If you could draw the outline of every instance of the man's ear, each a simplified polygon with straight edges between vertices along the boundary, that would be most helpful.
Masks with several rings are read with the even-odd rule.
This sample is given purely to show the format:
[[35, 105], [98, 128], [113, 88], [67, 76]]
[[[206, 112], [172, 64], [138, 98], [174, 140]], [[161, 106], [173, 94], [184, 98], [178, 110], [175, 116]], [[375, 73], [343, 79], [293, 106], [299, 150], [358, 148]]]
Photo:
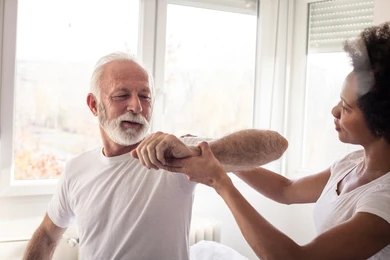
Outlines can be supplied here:
[[98, 106], [96, 98], [92, 93], [89, 93], [87, 97], [87, 104], [89, 107], [92, 113], [96, 116], [98, 115], [97, 104]]

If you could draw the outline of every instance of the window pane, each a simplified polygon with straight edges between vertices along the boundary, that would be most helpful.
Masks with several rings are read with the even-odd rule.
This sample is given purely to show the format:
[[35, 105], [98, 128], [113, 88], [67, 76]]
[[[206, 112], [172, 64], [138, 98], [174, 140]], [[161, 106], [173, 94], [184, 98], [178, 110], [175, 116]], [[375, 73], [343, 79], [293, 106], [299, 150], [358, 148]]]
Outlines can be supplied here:
[[306, 111], [304, 128], [305, 132], [303, 159], [303, 169], [321, 169], [327, 167], [334, 161], [350, 151], [359, 148], [356, 146], [345, 144], [340, 142], [334, 126], [331, 110], [339, 101], [341, 88], [345, 78], [352, 69], [348, 56], [342, 52], [336, 53], [312, 53], [308, 55], [307, 63], [306, 102]]
[[23, 179], [36, 179], [55, 178], [61, 173], [65, 159], [78, 153], [99, 144], [98, 132], [96, 120], [89, 110], [86, 104], [86, 96], [89, 91], [89, 80], [94, 65], [98, 58], [110, 52], [117, 51], [124, 51], [136, 54], [138, 37], [138, 1], [130, 0], [85, 0], [81, 1], [73, 0], [18, 0], [18, 7], [16, 71], [15, 80], [14, 134], [13, 140], [14, 156], [14, 178], [18, 180]]
[[308, 36], [308, 49], [306, 79], [306, 86], [304, 131], [302, 168], [308, 170], [318, 170], [327, 167], [333, 162], [348, 153], [359, 148], [359, 146], [341, 143], [335, 130], [331, 109], [339, 102], [341, 88], [345, 78], [352, 69], [349, 58], [342, 48], [344, 40], [357, 36], [364, 28], [372, 24], [373, 17], [374, 1], [370, 0], [336, 0], [334, 1], [316, 1], [309, 3]]
[[167, 21], [165, 62], [165, 79], [164, 86], [158, 90], [156, 103], [154, 111], [156, 115], [153, 120], [155, 129], [162, 130], [180, 135], [189, 133], [201, 136], [215, 137], [238, 129], [252, 127], [253, 113], [254, 79], [256, 32], [256, 15], [237, 13], [169, 4], [167, 12]]

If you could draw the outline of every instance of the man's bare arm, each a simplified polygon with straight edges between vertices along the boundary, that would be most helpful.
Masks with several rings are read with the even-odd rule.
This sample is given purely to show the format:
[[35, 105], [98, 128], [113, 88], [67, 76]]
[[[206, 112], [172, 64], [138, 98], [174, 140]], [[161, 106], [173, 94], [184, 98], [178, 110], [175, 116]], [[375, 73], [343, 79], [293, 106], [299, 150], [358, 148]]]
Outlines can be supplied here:
[[286, 139], [278, 133], [274, 131], [268, 130], [249, 129], [236, 132], [209, 143], [210, 148], [214, 155], [221, 163], [224, 167], [226, 171], [235, 171], [248, 169], [265, 164], [280, 158], [288, 147], [288, 143]]
[[58, 242], [62, 236], [66, 229], [56, 226], [46, 214], [42, 222], [38, 228], [34, 233], [31, 239], [28, 244], [24, 255], [23, 260], [48, 260], [52, 258], [54, 252]]
[[[250, 169], [257, 166], [262, 165], [277, 159], [282, 155], [287, 148], [288, 144], [287, 140], [278, 133], [270, 130], [264, 130], [251, 129], [240, 131], [233, 133], [214, 141], [210, 142], [210, 147], [216, 158], [220, 161], [227, 171], [237, 171]], [[140, 160], [142, 164], [149, 168], [161, 168], [170, 170], [171, 161], [177, 159], [200, 155], [200, 151], [198, 147], [194, 146], [187, 146], [183, 143], [176, 136], [158, 132], [147, 137], [136, 149], [132, 151], [132, 155]]]

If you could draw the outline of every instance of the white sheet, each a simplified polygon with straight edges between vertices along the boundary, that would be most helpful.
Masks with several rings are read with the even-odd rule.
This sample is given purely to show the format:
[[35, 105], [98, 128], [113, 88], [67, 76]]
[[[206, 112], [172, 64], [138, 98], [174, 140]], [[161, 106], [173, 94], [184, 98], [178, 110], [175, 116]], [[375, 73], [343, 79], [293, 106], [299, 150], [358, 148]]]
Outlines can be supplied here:
[[212, 241], [207, 241], [203, 240], [195, 244], [190, 247], [190, 260], [250, 260], [243, 256], [233, 249], [225, 245]]

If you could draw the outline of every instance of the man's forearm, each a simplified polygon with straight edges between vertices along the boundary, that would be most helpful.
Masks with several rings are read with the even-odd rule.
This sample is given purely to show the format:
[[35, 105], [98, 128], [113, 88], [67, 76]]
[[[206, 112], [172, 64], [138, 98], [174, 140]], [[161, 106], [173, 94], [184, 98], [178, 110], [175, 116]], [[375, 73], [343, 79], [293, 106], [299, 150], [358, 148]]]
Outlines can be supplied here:
[[48, 260], [52, 258], [57, 242], [52, 242], [43, 230], [38, 229], [34, 234], [28, 244], [24, 255], [23, 260]]
[[[236, 132], [209, 143], [211, 150], [215, 156], [223, 165], [226, 171], [242, 171], [249, 170], [277, 159], [282, 155], [287, 148], [288, 144], [287, 140], [277, 132], [269, 130], [248, 129]], [[156, 169], [160, 168], [172, 171], [176, 170], [171, 168], [173, 160], [182, 159], [188, 157], [200, 155], [200, 148], [196, 146], [187, 146], [174, 135], [157, 132], [150, 135], [141, 142], [136, 149], [132, 150], [132, 156], [139, 159], [141, 163], [147, 167]]]
[[223, 165], [226, 171], [234, 171], [248, 169], [268, 163], [281, 157], [288, 146], [287, 140], [277, 132], [269, 130], [264, 130], [251, 129], [247, 130], [242, 130], [226, 136], [214, 141], [210, 142], [210, 148], [215, 156]]

